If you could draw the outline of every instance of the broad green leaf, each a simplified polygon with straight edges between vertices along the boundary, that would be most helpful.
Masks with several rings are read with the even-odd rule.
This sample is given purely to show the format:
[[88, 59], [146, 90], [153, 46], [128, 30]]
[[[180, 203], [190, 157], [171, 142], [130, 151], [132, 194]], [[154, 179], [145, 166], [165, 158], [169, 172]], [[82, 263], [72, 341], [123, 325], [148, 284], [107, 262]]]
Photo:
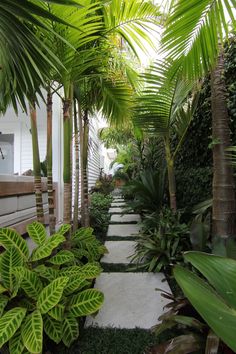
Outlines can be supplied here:
[[56, 306], [51, 309], [48, 313], [52, 318], [58, 321], [63, 321], [64, 317], [65, 307], [66, 306], [60, 303], [59, 302]]
[[0, 295], [0, 317], [1, 317], [7, 304], [9, 300], [10, 299], [6, 296], [2, 295]]
[[0, 284], [0, 294], [1, 294], [7, 291], [7, 290], [4, 286]]
[[87, 263], [85, 266], [81, 267], [81, 276], [83, 276], [87, 279], [92, 279], [98, 277], [101, 273], [102, 269], [98, 263], [93, 264], [91, 263]]
[[42, 290], [43, 289], [43, 285], [38, 275], [34, 272], [29, 270], [29, 269], [22, 267], [17, 267], [20, 272], [21, 270], [22, 274], [22, 279], [20, 285], [20, 286], [25, 292], [29, 297], [36, 300], [37, 299], [39, 294]]
[[85, 239], [83, 240], [88, 239], [90, 239], [93, 234], [94, 229], [90, 227], [81, 227], [80, 229], [76, 230], [74, 234], [72, 236], [72, 240], [76, 239], [80, 240]]
[[236, 261], [232, 259], [208, 254], [199, 252], [187, 252], [184, 256], [187, 261], [191, 262], [192, 265], [198, 269], [222, 297], [226, 302], [229, 305], [236, 309], [236, 276], [235, 278], [236, 270]]
[[25, 347], [23, 342], [21, 334], [21, 330], [19, 328], [16, 333], [14, 335], [9, 341], [9, 346], [10, 354], [22, 354], [23, 351]]
[[23, 265], [23, 261], [22, 254], [20, 254], [18, 250], [14, 247], [10, 247], [3, 253], [2, 260], [1, 271], [1, 275], [2, 281], [5, 287], [11, 291], [9, 292], [13, 292], [17, 284], [17, 281], [14, 274], [14, 268], [18, 266], [22, 266]]
[[99, 310], [102, 305], [104, 300], [104, 296], [102, 292], [96, 289], [87, 289], [72, 297], [69, 304], [69, 308], [70, 314], [71, 314], [76, 317], [86, 316], [91, 314], [94, 313]]
[[59, 234], [55, 234], [46, 240], [44, 244], [38, 247], [32, 252], [31, 259], [33, 261], [37, 261], [41, 259], [45, 258], [51, 255], [52, 251], [61, 244], [61, 243], [65, 241], [65, 237], [63, 235]]
[[63, 224], [59, 229], [57, 232], [58, 234], [62, 234], [63, 236], [71, 229], [71, 225], [69, 224]]
[[64, 344], [68, 347], [70, 347], [73, 341], [74, 341], [78, 338], [79, 334], [79, 328], [78, 323], [76, 318], [70, 315], [69, 315], [64, 319], [63, 323], [62, 332], [62, 340]]
[[56, 321], [56, 320], [47, 315], [44, 318], [44, 330], [48, 337], [52, 340], [57, 344], [61, 341], [62, 337], [62, 324], [60, 321]]
[[60, 300], [63, 293], [65, 287], [69, 279], [68, 277], [59, 277], [53, 281], [46, 287], [42, 290], [38, 297], [37, 306], [43, 315], [44, 314], [48, 312], [50, 310], [55, 306], [57, 305]]
[[194, 274], [187, 270], [177, 265], [174, 270], [174, 275], [179, 285], [182, 289], [185, 295], [189, 300], [202, 317], [208, 324], [216, 334], [218, 336], [232, 349], [236, 352], [235, 332], [234, 328], [236, 327], [236, 309], [231, 308], [225, 303], [224, 299], [219, 296], [206, 282]]
[[59, 276], [59, 271], [51, 267], [47, 267], [44, 265], [40, 265], [33, 269], [37, 274], [43, 278], [50, 280], [48, 281], [53, 281], [55, 279]]
[[71, 295], [72, 294], [76, 291], [78, 291], [82, 289], [90, 284], [83, 276], [75, 275], [76, 276], [71, 276], [69, 279], [69, 281], [65, 289], [64, 290], [64, 295], [67, 296]]
[[75, 275], [82, 276], [87, 279], [93, 279], [100, 275], [102, 270], [99, 264], [97, 263], [88, 263], [84, 266], [72, 266], [62, 270], [60, 274], [64, 276], [71, 276]]
[[47, 235], [46, 230], [44, 225], [36, 221], [28, 225], [27, 226], [27, 231], [31, 239], [38, 245], [44, 245], [42, 244], [46, 241]]
[[67, 250], [61, 250], [54, 256], [48, 260], [51, 263], [57, 265], [61, 265], [69, 262], [73, 262], [75, 257], [73, 253]]
[[23, 257], [27, 259], [29, 258], [29, 251], [27, 243], [22, 237], [21, 235], [17, 233], [14, 229], [8, 228], [0, 228], [0, 245], [1, 245], [6, 249], [8, 249], [12, 247], [15, 247], [22, 256]]
[[21, 331], [22, 339], [25, 346], [30, 353], [38, 353], [40, 354], [42, 352], [43, 338], [43, 320], [41, 314], [39, 310], [35, 310], [34, 312], [27, 316], [22, 326]]
[[26, 314], [26, 309], [19, 307], [15, 307], [4, 314], [0, 319], [0, 348], [13, 336], [20, 326]]

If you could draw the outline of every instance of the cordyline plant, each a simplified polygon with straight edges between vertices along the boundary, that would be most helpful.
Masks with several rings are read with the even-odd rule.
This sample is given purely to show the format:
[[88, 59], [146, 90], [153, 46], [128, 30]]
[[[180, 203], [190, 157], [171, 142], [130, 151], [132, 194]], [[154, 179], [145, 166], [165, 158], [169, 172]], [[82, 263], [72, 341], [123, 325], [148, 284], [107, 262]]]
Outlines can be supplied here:
[[[7, 345], [11, 354], [22, 354], [26, 348], [29, 353], [41, 354], [43, 346], [43, 333], [57, 344], [61, 341], [68, 347], [79, 335], [78, 318], [97, 312], [103, 303], [103, 293], [96, 289], [91, 289], [91, 281], [101, 273], [101, 268], [97, 262], [91, 262], [84, 265], [74, 254], [80, 250], [83, 255], [83, 230], [74, 234], [72, 239], [77, 248], [75, 253], [71, 250], [58, 249], [65, 241], [65, 234], [70, 229], [70, 225], [64, 225], [52, 236], [48, 237], [44, 226], [37, 221], [27, 226], [28, 235], [37, 244], [31, 254], [25, 240], [14, 229], [6, 228], [0, 228], [0, 244], [5, 249], [0, 258], [0, 348]], [[100, 246], [92, 241], [91, 230], [88, 230], [86, 237], [90, 234], [90, 239], [89, 243], [94, 245], [93, 249]], [[94, 256], [87, 257], [90, 261], [99, 257], [94, 250]], [[84, 253], [89, 252], [85, 248]]]

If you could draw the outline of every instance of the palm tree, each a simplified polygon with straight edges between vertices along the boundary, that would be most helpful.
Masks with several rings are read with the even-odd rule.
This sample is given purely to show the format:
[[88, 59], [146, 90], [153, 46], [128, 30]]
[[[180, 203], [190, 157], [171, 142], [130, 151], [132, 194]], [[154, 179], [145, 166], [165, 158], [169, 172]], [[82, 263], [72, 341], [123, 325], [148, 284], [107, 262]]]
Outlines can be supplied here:
[[[156, 136], [163, 140], [165, 157], [167, 166], [170, 206], [173, 211], [177, 211], [175, 177], [174, 166], [175, 158], [182, 144], [192, 119], [193, 115], [198, 99], [198, 94], [192, 100], [188, 99], [193, 86], [191, 82], [184, 81], [180, 79], [180, 74], [176, 74], [171, 81], [167, 80], [171, 64], [166, 61], [161, 62], [156, 62], [143, 76], [146, 82], [146, 86], [144, 90], [137, 99], [137, 105], [134, 114], [134, 122], [146, 132], [150, 136]], [[173, 148], [173, 137], [177, 137], [178, 143]]]
[[235, 190], [232, 167], [228, 164], [226, 157], [225, 150], [230, 144], [229, 116], [227, 111], [225, 83], [223, 77], [223, 41], [228, 37], [230, 28], [235, 28], [236, 18], [234, 0], [212, 0], [202, 1], [194, 0], [190, 1], [186, 0], [173, 0], [163, 37], [163, 47], [171, 58], [175, 60], [175, 64], [172, 68], [170, 75], [177, 70], [180, 65], [183, 69], [183, 74], [189, 78], [200, 78], [211, 70], [212, 111], [213, 143], [213, 236], [225, 238], [236, 235], [236, 213]]
[[52, 95], [50, 87], [50, 85], [47, 90], [47, 104], [46, 102], [47, 110], [47, 155], [46, 159], [47, 163], [47, 184], [48, 196], [49, 218], [49, 225], [50, 235], [54, 234], [55, 232], [55, 225], [56, 221], [54, 213], [54, 202], [53, 183], [52, 162], [53, 157], [52, 152], [52, 115], [53, 117], [52, 106], [53, 102], [52, 99]]
[[[64, 19], [75, 26], [80, 30], [69, 28], [62, 30], [61, 25], [54, 25], [53, 29], [65, 39], [71, 43], [70, 47], [62, 44], [57, 38], [53, 41], [55, 50], [65, 67], [60, 78], [58, 78], [64, 89], [63, 105], [64, 125], [64, 222], [68, 223], [71, 219], [71, 179], [70, 160], [71, 130], [70, 128], [72, 119], [71, 115], [72, 111], [71, 107], [73, 98], [74, 86], [87, 75], [94, 76], [94, 68], [103, 66], [103, 60], [102, 56], [107, 50], [103, 47], [103, 54], [99, 56], [100, 42], [107, 43], [114, 39], [114, 33], [125, 40], [135, 52], [135, 45], [143, 47], [141, 36], [147, 42], [151, 44], [151, 40], [148, 35], [151, 30], [151, 23], [156, 22], [156, 17], [159, 13], [156, 7], [149, 2], [136, 0], [126, 1], [111, 0], [105, 3], [103, 1], [93, 2], [86, 2], [86, 6], [73, 12], [69, 11], [65, 8], [64, 15]], [[103, 105], [104, 110], [110, 111], [106, 103], [112, 101], [108, 95], [109, 91], [109, 87], [104, 85], [103, 97], [105, 101]], [[122, 88], [117, 86], [116, 93], [123, 96], [124, 101], [128, 100], [125, 98], [126, 91], [122, 93]], [[58, 15], [58, 6], [50, 5], [50, 10], [53, 14]], [[112, 105], [112, 109], [118, 112], [120, 109], [114, 99]], [[110, 89], [113, 84], [110, 80]]]
[[[17, 103], [21, 105], [24, 110], [27, 111], [27, 103], [35, 92], [42, 96], [40, 85], [44, 85], [48, 76], [49, 68], [53, 68], [58, 71], [62, 65], [60, 61], [49, 47], [45, 45], [42, 39], [47, 35], [51, 35], [52, 31], [48, 25], [46, 20], [60, 21], [61, 24], [66, 22], [60, 19], [60, 15], [56, 16], [48, 12], [44, 7], [48, 0], [39, 0], [37, 4], [33, 1], [3, 0], [0, 4], [0, 105], [0, 110], [4, 111], [9, 104], [12, 104], [17, 113], [18, 107]], [[74, 4], [74, 1], [68, 0], [55, 0], [59, 4]], [[37, 35], [40, 31], [41, 35]]]
[[37, 220], [42, 223], [45, 224], [42, 195], [41, 174], [41, 169], [40, 158], [38, 142], [37, 123], [37, 117], [35, 101], [34, 103], [32, 99], [29, 104], [30, 108], [29, 109], [30, 113], [31, 129], [32, 140], [33, 160], [34, 184], [35, 190], [36, 206], [36, 210]]

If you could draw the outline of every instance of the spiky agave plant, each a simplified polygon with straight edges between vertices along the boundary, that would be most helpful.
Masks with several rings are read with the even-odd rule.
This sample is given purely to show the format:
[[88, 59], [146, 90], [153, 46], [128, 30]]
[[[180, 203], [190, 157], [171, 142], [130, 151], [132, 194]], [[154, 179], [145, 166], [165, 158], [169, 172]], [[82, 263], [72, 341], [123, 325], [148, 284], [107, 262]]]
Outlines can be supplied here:
[[70, 225], [63, 225], [53, 236], [48, 237], [43, 225], [35, 221], [27, 227], [28, 234], [36, 245], [31, 254], [25, 240], [14, 229], [6, 228], [0, 228], [0, 243], [5, 249], [0, 258], [0, 272], [1, 276], [0, 289], [0, 348], [7, 344], [11, 354], [21, 354], [26, 348], [29, 353], [41, 353], [43, 346], [43, 333], [57, 344], [61, 341], [69, 347], [79, 334], [78, 318], [97, 312], [103, 303], [103, 295], [98, 289], [91, 289], [91, 281], [100, 274], [102, 268], [95, 262], [84, 265], [77, 260], [73, 252], [66, 250], [55, 251], [65, 240], [64, 234], [70, 229]]

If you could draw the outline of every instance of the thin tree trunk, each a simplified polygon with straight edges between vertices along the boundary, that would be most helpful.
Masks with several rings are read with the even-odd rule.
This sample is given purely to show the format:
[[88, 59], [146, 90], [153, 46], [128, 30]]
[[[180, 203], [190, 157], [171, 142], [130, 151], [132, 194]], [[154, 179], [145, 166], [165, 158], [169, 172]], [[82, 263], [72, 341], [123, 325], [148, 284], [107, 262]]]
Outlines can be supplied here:
[[165, 140], [165, 149], [167, 166], [168, 178], [169, 197], [170, 199], [170, 208], [175, 212], [177, 211], [176, 192], [176, 185], [175, 178], [174, 163], [173, 158], [172, 158], [170, 149], [169, 140]]
[[74, 99], [74, 138], [75, 158], [75, 180], [74, 199], [74, 206], [73, 225], [73, 231], [76, 231], [78, 228], [78, 223], [79, 209], [78, 211], [79, 203], [79, 171], [80, 173], [79, 164], [79, 140], [78, 133], [79, 135], [78, 128], [77, 114], [76, 103], [76, 99]]
[[83, 173], [84, 169], [83, 166], [84, 161], [83, 157], [84, 145], [83, 140], [84, 142], [84, 131], [83, 124], [82, 113], [80, 108], [80, 104], [78, 101], [79, 113], [79, 125], [80, 143], [80, 187], [81, 205], [80, 209], [81, 215], [81, 225], [84, 226], [84, 182]]
[[50, 235], [51, 235], [55, 233], [55, 225], [56, 221], [54, 213], [54, 202], [53, 185], [52, 164], [52, 95], [50, 91], [50, 88], [48, 88], [47, 99], [47, 183], [48, 195], [49, 217], [49, 225]]
[[33, 159], [34, 181], [35, 192], [36, 204], [36, 210], [37, 220], [42, 223], [45, 224], [44, 214], [43, 209], [42, 190], [41, 177], [41, 170], [40, 159], [38, 141], [37, 122], [37, 118], [35, 102], [31, 102], [29, 106], [30, 106], [30, 113], [31, 129], [32, 141]]
[[71, 100], [72, 99], [68, 98], [64, 100], [63, 105], [63, 115], [64, 137], [64, 169], [63, 173], [64, 187], [64, 213], [63, 222], [67, 224], [71, 224], [71, 207], [72, 203], [71, 202], [72, 198], [71, 187], [71, 121]]
[[83, 146], [83, 180], [84, 200], [84, 204], [83, 209], [84, 207], [84, 224], [83, 226], [87, 227], [90, 225], [89, 210], [88, 190], [88, 155], [89, 131], [89, 127], [88, 112], [89, 111], [85, 110], [84, 115], [84, 127]]
[[211, 76], [211, 90], [212, 112], [212, 120], [213, 150], [213, 213], [212, 217], [213, 221], [213, 237], [219, 237], [226, 239], [231, 236], [235, 236], [236, 203], [235, 202], [235, 190], [233, 174], [233, 170], [227, 159], [226, 150], [231, 144], [230, 139], [229, 118], [226, 99], [226, 90], [224, 76], [224, 54], [222, 50], [218, 58], [217, 65]]

